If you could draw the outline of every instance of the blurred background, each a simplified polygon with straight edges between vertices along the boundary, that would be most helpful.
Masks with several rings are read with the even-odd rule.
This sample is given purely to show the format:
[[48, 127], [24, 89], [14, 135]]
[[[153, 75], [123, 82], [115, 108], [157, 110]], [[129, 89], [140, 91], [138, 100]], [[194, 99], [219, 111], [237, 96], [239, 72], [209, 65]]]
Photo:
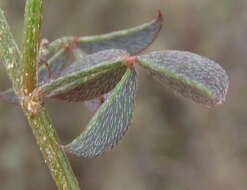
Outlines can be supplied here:
[[[155, 81], [142, 69], [138, 67], [139, 79], [139, 87], [136, 107], [132, 124], [127, 134], [113, 150], [95, 159], [87, 159], [79, 158], [69, 155], [71, 163], [82, 188], [86, 190], [148, 190], [152, 189], [159, 190], [247, 190], [247, 109], [246, 96], [247, 66], [246, 62], [247, 46], [247, 1], [242, 0], [151, 0], [100, 0], [79, 0], [75, 1], [61, 0], [50, 0], [45, 3], [42, 37], [47, 38], [51, 41], [65, 35], [72, 35], [79, 36], [104, 33], [135, 26], [149, 21], [155, 17], [159, 8], [163, 12], [165, 19], [164, 27], [154, 44], [145, 51], [167, 49], [188, 50], [209, 57], [222, 65], [230, 76], [230, 86], [226, 103], [210, 110], [175, 95]], [[30, 190], [57, 189], [42, 159], [38, 148], [20, 108], [0, 102], [0, 190]], [[66, 144], [79, 134], [92, 116], [82, 103], [65, 103], [58, 101], [47, 101], [49, 109], [63, 143]], [[4, 9], [18, 43], [21, 44], [25, 0], [0, 0], [0, 7]], [[11, 85], [2, 65], [0, 65], [0, 90], [4, 90]]]

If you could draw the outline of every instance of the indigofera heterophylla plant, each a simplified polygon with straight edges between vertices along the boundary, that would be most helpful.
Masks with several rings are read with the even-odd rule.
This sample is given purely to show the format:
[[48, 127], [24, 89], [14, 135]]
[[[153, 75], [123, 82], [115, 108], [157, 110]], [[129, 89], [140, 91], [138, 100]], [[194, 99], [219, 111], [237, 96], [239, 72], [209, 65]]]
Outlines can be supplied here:
[[[42, 41], [39, 50], [38, 86], [27, 96], [28, 100], [21, 99], [16, 95], [15, 90], [10, 89], [5, 91], [0, 94], [1, 99], [16, 104], [20, 102], [28, 103], [26, 107], [28, 111], [34, 114], [39, 113], [43, 108], [45, 99], [51, 98], [69, 102], [84, 102], [94, 114], [94, 115], [82, 133], [67, 145], [59, 146], [66, 151], [82, 157], [95, 157], [111, 149], [123, 136], [130, 125], [133, 113], [136, 95], [136, 77], [137, 79], [136, 67], [140, 66], [144, 68], [156, 79], [176, 93], [197, 103], [202, 104], [208, 107], [212, 107], [223, 102], [225, 99], [229, 83], [228, 75], [220, 65], [209, 59], [196, 54], [184, 51], [172, 50], [157, 51], [141, 55], [138, 54], [150, 45], [157, 36], [162, 26], [163, 19], [160, 11], [158, 17], [152, 21], [139, 26], [106, 34], [83, 37], [64, 37], [49, 43], [45, 40]], [[4, 62], [6, 58], [0, 53], [1, 58]], [[15, 67], [9, 63], [9, 67]], [[0, 20], [4, 18], [2, 14]]]

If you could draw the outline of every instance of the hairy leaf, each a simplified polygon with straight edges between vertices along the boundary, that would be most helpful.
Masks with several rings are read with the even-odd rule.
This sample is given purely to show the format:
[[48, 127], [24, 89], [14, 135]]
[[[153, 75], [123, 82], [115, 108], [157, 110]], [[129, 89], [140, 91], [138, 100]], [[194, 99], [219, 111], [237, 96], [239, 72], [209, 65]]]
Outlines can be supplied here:
[[93, 98], [97, 97], [108, 92], [113, 89], [120, 80], [126, 70], [126, 66], [121, 66], [121, 67], [108, 70], [106, 72], [102, 72], [98, 73], [92, 77], [88, 77], [86, 80], [80, 79], [66, 85], [62, 86], [62, 87], [57, 89], [48, 95], [47, 97], [59, 99], [66, 101], [74, 102], [81, 101], [89, 100]]
[[209, 59], [189, 52], [177, 51], [159, 51], [138, 57], [141, 61], [141, 65], [150, 70], [154, 77], [161, 81], [163, 83], [168, 86], [176, 92], [184, 96], [184, 97], [192, 99], [195, 102], [203, 104], [209, 106], [222, 103], [225, 99], [229, 83], [229, 80], [227, 75], [220, 65]]
[[161, 29], [163, 20], [161, 12], [159, 12], [158, 17], [152, 21], [139, 26], [134, 27], [129, 29], [117, 31], [105, 34], [91, 36], [79, 37], [74, 37], [70, 36], [61, 38], [56, 40], [52, 42], [48, 45], [48, 54], [52, 54], [62, 47], [73, 45], [71, 46], [77, 46], [87, 53], [92, 53], [108, 49], [120, 49], [124, 50], [130, 54], [136, 54], [140, 52], [146, 48], [154, 41], [158, 34]]
[[122, 30], [106, 34], [93, 36], [85, 37], [80, 38], [80, 40], [79, 47], [86, 51], [87, 52], [95, 52], [107, 49], [122, 49], [126, 51], [130, 54], [135, 54], [143, 50], [149, 46], [154, 40], [157, 36], [162, 26], [162, 21], [163, 21], [161, 13], [159, 13], [158, 17], [154, 20], [148, 23], [130, 29]]
[[76, 62], [65, 69], [62, 73], [60, 77], [41, 86], [37, 90], [41, 93], [46, 97], [61, 99], [67, 101], [82, 101], [91, 99], [106, 93], [113, 89], [114, 87], [119, 81], [125, 72], [126, 71], [126, 67], [123, 61], [123, 56], [126, 52], [119, 50], [105, 50], [97, 53], [86, 56], [82, 59], [82, 62]]
[[135, 95], [136, 93], [136, 74], [134, 70], [128, 69], [124, 76], [123, 76], [121, 80], [113, 90], [110, 96], [106, 100], [96, 113], [87, 126], [83, 133], [74, 140], [69, 144], [65, 146], [65, 150], [78, 156], [88, 157], [92, 157], [97, 156], [109, 150], [120, 140], [127, 130], [130, 124], [133, 112]]
[[73, 55], [75, 60], [82, 60], [84, 57], [88, 55], [88, 54], [84, 52], [84, 51], [79, 48], [73, 48], [72, 51]]

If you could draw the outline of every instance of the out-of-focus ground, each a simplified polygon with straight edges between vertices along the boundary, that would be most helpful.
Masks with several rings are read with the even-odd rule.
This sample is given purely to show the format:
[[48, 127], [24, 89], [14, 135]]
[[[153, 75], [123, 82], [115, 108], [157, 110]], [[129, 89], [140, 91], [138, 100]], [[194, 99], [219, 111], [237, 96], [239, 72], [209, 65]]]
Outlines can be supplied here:
[[[225, 104], [209, 109], [191, 102], [175, 95], [155, 81], [143, 70], [139, 67], [139, 88], [134, 118], [130, 129], [125, 137], [112, 151], [94, 159], [85, 159], [69, 156], [74, 170], [83, 189], [90, 190], [151, 190], [247, 190], [247, 184], [247, 73], [247, 1], [243, 0], [151, 0], [124, 0], [120, 1], [112, 0], [79, 0], [75, 1], [61, 0], [51, 0], [45, 2], [45, 11], [42, 35], [51, 41], [65, 35], [86, 35], [104, 33], [141, 24], [150, 20], [156, 16], [158, 8], [164, 13], [165, 21], [163, 29], [155, 43], [145, 51], [168, 49], [188, 50], [209, 57], [222, 65], [230, 76], [230, 89]], [[33, 137], [20, 108], [0, 102], [0, 190], [31, 190], [56, 189], [55, 185], [50, 176]], [[80, 103], [76, 104], [57, 101], [48, 101], [48, 107], [63, 143], [68, 143], [80, 132], [87, 123], [91, 116], [85, 107]], [[13, 32], [19, 44], [21, 43], [24, 7], [25, 0], [0, 0], [0, 7], [5, 10]], [[0, 90], [6, 89], [10, 84], [2, 65], [0, 65]]]

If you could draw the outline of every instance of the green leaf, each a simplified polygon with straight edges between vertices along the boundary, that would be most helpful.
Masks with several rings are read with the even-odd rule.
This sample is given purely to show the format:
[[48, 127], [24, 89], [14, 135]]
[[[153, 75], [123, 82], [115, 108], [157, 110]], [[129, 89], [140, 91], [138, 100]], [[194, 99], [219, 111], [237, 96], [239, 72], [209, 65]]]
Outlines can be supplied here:
[[79, 47], [83, 49], [85, 51], [90, 53], [91, 52], [95, 52], [107, 49], [122, 49], [126, 51], [130, 54], [135, 54], [143, 50], [149, 46], [154, 40], [157, 36], [162, 26], [162, 21], [163, 21], [161, 13], [159, 13], [158, 17], [152, 21], [148, 23], [129, 29], [123, 30], [118, 31], [106, 34], [80, 38], [80, 40]]
[[62, 47], [72, 43], [79, 47], [84, 51], [88, 53], [92, 53], [108, 49], [121, 49], [126, 51], [130, 54], [136, 54], [142, 51], [150, 45], [154, 41], [162, 27], [163, 20], [161, 12], [159, 12], [158, 17], [150, 22], [144, 24], [139, 26], [124, 30], [121, 30], [105, 34], [91, 36], [79, 37], [64, 37], [56, 40], [49, 44], [48, 49], [49, 52], [54, 52], [58, 49]]
[[211, 60], [193, 53], [180, 51], [159, 51], [144, 55], [139, 57], [142, 66], [147, 69], [150, 70], [153, 76], [164, 84], [172, 89], [179, 94], [196, 102], [209, 106], [222, 103], [225, 99], [229, 83], [229, 80], [227, 75], [223, 68], [218, 64]]
[[126, 66], [124, 63], [123, 56], [127, 53], [121, 50], [105, 50], [97, 53], [86, 56], [81, 60], [84, 62], [76, 62], [68, 67], [62, 72], [60, 77], [45, 84], [41, 86], [36, 90], [45, 97], [50, 98], [54, 98], [63, 100], [68, 101], [82, 101], [91, 99], [106, 93], [113, 89], [122, 77], [126, 70]]
[[100, 155], [106, 151], [109, 151], [123, 136], [127, 130], [130, 124], [132, 117], [133, 113], [135, 96], [136, 92], [136, 74], [134, 70], [128, 69], [125, 74], [117, 85], [113, 90], [111, 94], [102, 105], [98, 110], [80, 136], [79, 136], [69, 144], [65, 146], [65, 150], [78, 156], [88, 157], [92, 157]]

